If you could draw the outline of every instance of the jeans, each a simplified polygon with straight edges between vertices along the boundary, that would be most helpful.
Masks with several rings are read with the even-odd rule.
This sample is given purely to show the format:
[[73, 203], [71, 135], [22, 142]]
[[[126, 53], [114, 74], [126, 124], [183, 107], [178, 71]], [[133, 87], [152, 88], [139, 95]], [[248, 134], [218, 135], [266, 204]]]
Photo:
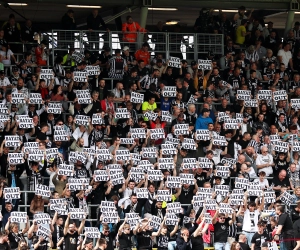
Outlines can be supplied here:
[[247, 239], [247, 242], [250, 248], [251, 248], [251, 242], [252, 238], [255, 233], [256, 232], [247, 232], [243, 231], [243, 234], [245, 234]]
[[216, 242], [215, 241], [214, 246], [215, 250], [225, 250], [225, 247], [226, 243]]
[[177, 243], [176, 245], [176, 241], [169, 241], [168, 244], [168, 250], [175, 250]]

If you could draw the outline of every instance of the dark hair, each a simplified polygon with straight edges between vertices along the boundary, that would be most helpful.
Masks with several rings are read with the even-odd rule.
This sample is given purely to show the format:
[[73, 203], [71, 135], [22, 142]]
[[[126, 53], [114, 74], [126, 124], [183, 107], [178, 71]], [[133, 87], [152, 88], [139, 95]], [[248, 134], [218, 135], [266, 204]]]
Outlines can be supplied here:
[[[52, 91], [52, 94], [56, 95], [58, 92], [58, 88], [62, 85], [55, 85]], [[62, 96], [63, 96], [63, 92], [59, 95]]]
[[61, 64], [63, 61], [63, 57], [59, 56], [57, 56], [55, 60], [55, 64]]

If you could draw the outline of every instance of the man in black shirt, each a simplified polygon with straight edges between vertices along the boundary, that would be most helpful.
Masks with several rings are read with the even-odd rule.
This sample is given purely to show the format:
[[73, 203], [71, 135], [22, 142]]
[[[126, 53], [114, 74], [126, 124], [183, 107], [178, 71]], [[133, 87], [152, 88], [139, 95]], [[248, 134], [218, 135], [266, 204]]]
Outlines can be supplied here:
[[278, 174], [278, 176], [275, 176], [273, 180], [272, 181], [273, 185], [274, 185], [273, 189], [276, 193], [277, 196], [281, 190], [281, 187], [287, 187], [287, 189], [290, 189], [290, 182], [288, 177], [287, 176], [287, 171], [282, 169]]
[[214, 225], [214, 233], [215, 231], [214, 240], [214, 246], [215, 250], [217, 250], [224, 249], [226, 244], [230, 244], [228, 243], [227, 242], [228, 232], [229, 226], [230, 226], [234, 223], [235, 219], [235, 213], [233, 213], [232, 218], [233, 219], [227, 218], [226, 218], [224, 213], [219, 213], [219, 210], [216, 210], [216, 212], [212, 220], [212, 222]]
[[4, 231], [2, 232], [0, 232], [0, 249], [3, 250], [11, 250], [10, 245], [8, 243], [8, 236], [6, 232]]
[[251, 249], [254, 250], [260, 250], [262, 245], [262, 243], [266, 242], [271, 240], [268, 234], [264, 230], [264, 223], [261, 221], [260, 220], [257, 224], [258, 228], [258, 232], [255, 233], [252, 238], [251, 243]]
[[85, 223], [85, 219], [82, 220], [80, 225], [78, 229], [77, 230], [74, 224], [69, 224], [70, 218], [70, 212], [65, 223], [64, 230], [64, 235], [65, 249], [72, 250], [77, 250], [77, 246], [78, 238], [81, 233], [83, 230]]
[[274, 240], [278, 241], [280, 237], [283, 241], [280, 241], [280, 249], [283, 249], [290, 250], [294, 249], [293, 244], [294, 235], [293, 224], [291, 219], [287, 213], [285, 213], [285, 207], [281, 205], [280, 205], [278, 206], [277, 206], [275, 211], [276, 213], [279, 217], [278, 221], [278, 225], [274, 239]]

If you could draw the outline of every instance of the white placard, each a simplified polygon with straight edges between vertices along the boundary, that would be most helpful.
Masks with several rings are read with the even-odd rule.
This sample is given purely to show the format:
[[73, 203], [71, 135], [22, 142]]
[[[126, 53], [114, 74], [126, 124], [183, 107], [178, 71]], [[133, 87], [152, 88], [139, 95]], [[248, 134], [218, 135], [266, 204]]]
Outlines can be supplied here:
[[130, 102], [135, 103], [143, 103], [144, 101], [144, 94], [135, 92], [131, 92], [131, 97]]
[[10, 218], [11, 218], [10, 222], [13, 223], [13, 222], [20, 223], [27, 223], [27, 212], [13, 212], [15, 211], [11, 212]]
[[48, 113], [57, 114], [61, 114], [62, 110], [62, 103], [50, 103], [52, 102], [48, 103], [47, 112]]
[[52, 69], [41, 69], [39, 77], [41, 78], [39, 79], [50, 80], [54, 78], [54, 73]]
[[77, 90], [76, 93], [77, 100], [79, 104], [90, 104], [92, 103], [91, 96], [90, 92], [87, 90], [88, 91], [84, 90]]
[[270, 90], [259, 90], [258, 93], [258, 99], [261, 100], [271, 100], [272, 98], [272, 91]]
[[189, 124], [175, 124], [174, 127], [174, 135], [178, 136], [179, 135], [188, 135], [189, 133]]
[[88, 80], [87, 75], [88, 77], [88, 73], [85, 71], [75, 71], [74, 70], [73, 75], [74, 82], [87, 82]]
[[35, 194], [38, 195], [45, 197], [50, 197], [51, 193], [49, 186], [44, 185], [40, 184], [36, 184]]
[[99, 239], [101, 236], [99, 229], [96, 227], [85, 227], [85, 231], [87, 238]]
[[277, 90], [279, 91], [274, 91], [273, 94], [273, 100], [276, 102], [282, 100], [287, 100], [287, 94], [285, 90]]
[[40, 93], [30, 93], [29, 96], [29, 104], [42, 104], [43, 102], [42, 97]]
[[198, 59], [198, 69], [207, 70], [211, 70], [212, 68], [212, 64], [211, 60], [204, 60]]
[[175, 68], [181, 68], [181, 59], [176, 57], [170, 57], [168, 61], [168, 66]]
[[19, 199], [20, 199], [20, 188], [18, 187], [13, 187], [9, 188], [4, 188], [4, 197], [6, 200]]
[[89, 65], [87, 65], [85, 69], [87, 72], [88, 76], [96, 76], [100, 75], [100, 69], [99, 65], [95, 66]]
[[24, 93], [20, 93], [12, 92], [12, 96], [11, 94], [12, 98], [11, 103], [14, 104], [24, 104], [26, 103]]

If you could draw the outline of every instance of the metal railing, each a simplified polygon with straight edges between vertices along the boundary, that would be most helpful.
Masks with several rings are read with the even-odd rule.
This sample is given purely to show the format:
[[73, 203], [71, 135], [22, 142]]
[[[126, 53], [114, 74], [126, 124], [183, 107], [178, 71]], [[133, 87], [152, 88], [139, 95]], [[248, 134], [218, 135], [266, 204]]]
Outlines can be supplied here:
[[[154, 53], [163, 53], [167, 59], [170, 56], [178, 57], [185, 59], [197, 60], [201, 54], [203, 55], [209, 52], [216, 54], [224, 55], [223, 34], [210, 34], [188, 33], [159, 32], [135, 33], [125, 34], [121, 31], [112, 31], [108, 33], [101, 31], [75, 30], [53, 30], [48, 32], [44, 33], [44, 38], [49, 39], [54, 55], [60, 52], [68, 50], [70, 48], [74, 48], [83, 52], [86, 49], [99, 53], [104, 46], [109, 46], [112, 50], [113, 53], [115, 49], [120, 49], [128, 45], [132, 51], [139, 49], [144, 42], [148, 42], [150, 46], [149, 52], [154, 55]], [[128, 35], [132, 37], [130, 43], [127, 39]], [[54, 64], [54, 57], [52, 57], [53, 62]]]

